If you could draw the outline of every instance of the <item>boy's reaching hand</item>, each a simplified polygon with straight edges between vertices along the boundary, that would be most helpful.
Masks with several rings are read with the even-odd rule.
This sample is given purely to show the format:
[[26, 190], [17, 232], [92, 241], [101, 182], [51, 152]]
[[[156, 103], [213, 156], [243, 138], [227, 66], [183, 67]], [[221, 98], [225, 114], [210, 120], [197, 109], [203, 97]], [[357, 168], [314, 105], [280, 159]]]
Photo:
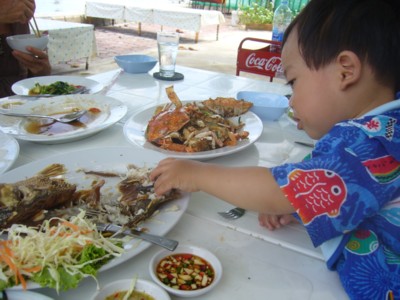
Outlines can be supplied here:
[[172, 158], [168, 158], [161, 161], [155, 169], [151, 172], [150, 177], [151, 180], [155, 181], [155, 192], [159, 195], [165, 194], [169, 191], [174, 188], [187, 192], [195, 192], [199, 190], [195, 184], [196, 170], [200, 165], [198, 162], [189, 160], [181, 160]]

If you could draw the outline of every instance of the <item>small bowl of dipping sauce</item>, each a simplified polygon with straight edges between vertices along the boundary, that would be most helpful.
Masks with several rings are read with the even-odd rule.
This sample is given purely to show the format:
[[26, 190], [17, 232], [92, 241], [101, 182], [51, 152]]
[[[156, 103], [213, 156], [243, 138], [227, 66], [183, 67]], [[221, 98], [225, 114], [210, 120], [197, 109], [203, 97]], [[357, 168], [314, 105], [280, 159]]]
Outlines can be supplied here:
[[152, 279], [169, 293], [176, 296], [183, 297], [196, 297], [209, 292], [217, 286], [222, 276], [222, 266], [219, 260], [213, 253], [206, 249], [190, 245], [180, 245], [172, 252], [166, 250], [162, 250], [152, 257], [150, 262], [149, 269]]

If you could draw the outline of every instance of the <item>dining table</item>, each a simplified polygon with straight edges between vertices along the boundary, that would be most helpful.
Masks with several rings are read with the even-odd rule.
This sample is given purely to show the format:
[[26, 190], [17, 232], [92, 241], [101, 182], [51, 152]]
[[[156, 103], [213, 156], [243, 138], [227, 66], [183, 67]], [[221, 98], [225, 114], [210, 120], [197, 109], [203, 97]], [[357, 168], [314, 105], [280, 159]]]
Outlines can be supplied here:
[[[176, 240], [182, 245], [196, 245], [207, 249], [214, 253], [221, 261], [223, 272], [222, 279], [212, 291], [192, 299], [290, 299], [327, 300], [348, 299], [337, 274], [327, 268], [321, 249], [314, 247], [304, 227], [299, 224], [292, 224], [272, 232], [259, 225], [257, 212], [247, 211], [241, 218], [234, 220], [223, 219], [217, 212], [231, 209], [232, 205], [203, 192], [191, 193], [187, 209], [166, 236]], [[10, 170], [44, 159], [53, 155], [63, 155], [79, 150], [91, 150], [95, 153], [111, 146], [136, 148], [140, 146], [128, 140], [123, 129], [126, 122], [138, 111], [169, 101], [165, 89], [172, 85], [180, 99], [190, 101], [221, 97], [235, 97], [239, 91], [256, 91], [286, 95], [291, 93], [291, 87], [281, 82], [270, 82], [264, 79], [255, 79], [177, 65], [175, 70], [184, 75], [184, 79], [177, 81], [167, 81], [155, 79], [152, 73], [159, 70], [157, 65], [148, 73], [130, 74], [117, 69], [87, 77], [104, 85], [104, 89], [98, 93], [120, 100], [127, 106], [127, 114], [119, 121], [112, 126], [93, 135], [82, 139], [55, 144], [41, 143], [19, 140], [19, 155]], [[287, 114], [283, 114], [277, 121], [262, 121], [262, 133], [256, 141], [240, 151], [216, 157], [204, 158], [205, 162], [228, 166], [258, 166], [268, 168], [281, 164], [301, 160], [312, 151], [311, 147], [304, 146], [295, 142], [311, 142], [310, 138], [296, 127]], [[97, 274], [98, 283], [92, 278], [85, 278], [76, 289], [58, 292], [49, 288], [38, 288], [33, 291], [55, 299], [89, 300], [99, 287], [120, 279], [129, 279], [135, 277], [150, 280], [149, 265], [150, 259], [161, 249], [157, 245], [151, 245], [145, 250], [121, 264]], [[171, 300], [180, 298], [171, 295]]]

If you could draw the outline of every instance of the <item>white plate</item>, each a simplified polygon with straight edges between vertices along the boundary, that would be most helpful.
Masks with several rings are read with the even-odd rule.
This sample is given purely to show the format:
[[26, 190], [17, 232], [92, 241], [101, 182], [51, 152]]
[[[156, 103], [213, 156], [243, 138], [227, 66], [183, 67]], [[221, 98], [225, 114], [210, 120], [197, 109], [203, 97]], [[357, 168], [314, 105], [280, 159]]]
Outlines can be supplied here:
[[[11, 183], [32, 176], [47, 166], [54, 163], [60, 163], [65, 165], [68, 171], [65, 175], [68, 182], [74, 183], [78, 185], [78, 189], [82, 189], [90, 187], [92, 182], [95, 177], [87, 175], [81, 172], [77, 172], [80, 168], [97, 171], [104, 171], [125, 172], [127, 164], [133, 164], [137, 166], [142, 166], [153, 167], [166, 156], [159, 153], [155, 153], [151, 151], [133, 147], [108, 147], [104, 148], [88, 149], [54, 156], [27, 164], [0, 175], [0, 182], [6, 182]], [[190, 194], [184, 194], [182, 198], [166, 203], [160, 208], [160, 212], [142, 224], [142, 227], [148, 228], [149, 233], [164, 236], [173, 228], [180, 219], [187, 208]], [[152, 245], [147, 242], [134, 239], [125, 245], [126, 252], [122, 256], [115, 258], [99, 270], [104, 271], [116, 266], [132, 258]], [[101, 189], [109, 193], [119, 180], [115, 178], [106, 178], [106, 184]], [[31, 289], [40, 287], [37, 283], [28, 282], [28, 288]], [[19, 285], [13, 288], [16, 289], [21, 288]]]
[[22, 291], [8, 290], [6, 291], [8, 299], [9, 300], [53, 300], [53, 298], [37, 293], [30, 291]]
[[80, 85], [85, 87], [89, 89], [89, 93], [92, 94], [96, 93], [102, 90], [104, 86], [100, 83], [94, 80], [83, 77], [77, 76], [42, 76], [40, 77], [35, 77], [24, 79], [13, 84], [12, 86], [12, 90], [15, 94], [20, 95], [28, 95], [30, 89], [34, 87], [35, 83], [39, 83], [41, 85], [48, 85], [53, 83], [57, 81], [63, 81], [75, 85]]
[[12, 135], [18, 139], [41, 143], [52, 144], [68, 142], [80, 139], [94, 134], [111, 126], [123, 118], [127, 111], [127, 106], [120, 101], [110, 97], [101, 95], [64, 95], [51, 98], [43, 98], [34, 101], [28, 100], [17, 100], [7, 99], [0, 102], [0, 109], [8, 108], [9, 111], [24, 113], [33, 113], [48, 114], [66, 112], [70, 112], [72, 108], [88, 109], [95, 107], [100, 109], [101, 113], [92, 122], [88, 123], [86, 127], [76, 127], [76, 129], [62, 133], [50, 135], [42, 134], [33, 134], [26, 131], [24, 127], [26, 120], [25, 118], [19, 118], [0, 115], [0, 126], [2, 131]]
[[162, 149], [146, 141], [145, 132], [147, 125], [154, 113], [156, 106], [151, 107], [135, 112], [124, 125], [124, 136], [133, 144], [144, 148], [153, 150], [164, 154], [170, 157], [204, 160], [227, 155], [243, 150], [251, 145], [261, 136], [263, 129], [263, 124], [260, 118], [252, 112], [248, 112], [240, 116], [241, 121], [245, 123], [243, 130], [248, 131], [249, 133], [248, 139], [242, 140], [235, 146], [228, 146], [213, 150], [191, 153], [178, 152]]
[[3, 173], [9, 169], [18, 157], [19, 153], [19, 145], [17, 141], [12, 137], [6, 134], [5, 134], [0, 131], [0, 174]]

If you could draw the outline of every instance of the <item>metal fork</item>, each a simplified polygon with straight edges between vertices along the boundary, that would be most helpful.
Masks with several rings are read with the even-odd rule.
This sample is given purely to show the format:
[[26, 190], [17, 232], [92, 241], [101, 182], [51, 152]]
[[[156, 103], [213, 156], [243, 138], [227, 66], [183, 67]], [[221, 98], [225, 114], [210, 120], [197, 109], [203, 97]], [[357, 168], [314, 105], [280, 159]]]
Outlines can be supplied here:
[[[126, 235], [141, 239], [157, 245], [162, 247], [168, 250], [173, 251], [175, 250], [179, 243], [178, 241], [167, 238], [167, 237], [146, 233], [134, 228], [127, 228], [119, 225], [108, 223], [97, 223], [96, 225], [98, 230], [105, 233], [109, 232], [117, 235], [119, 234]], [[93, 217], [97, 217], [101, 212], [94, 209], [85, 209], [86, 215]]]
[[218, 214], [227, 219], [237, 219], [241, 217], [245, 214], [245, 209], [239, 208], [240, 207], [236, 207], [234, 208], [224, 212], [218, 212]]

